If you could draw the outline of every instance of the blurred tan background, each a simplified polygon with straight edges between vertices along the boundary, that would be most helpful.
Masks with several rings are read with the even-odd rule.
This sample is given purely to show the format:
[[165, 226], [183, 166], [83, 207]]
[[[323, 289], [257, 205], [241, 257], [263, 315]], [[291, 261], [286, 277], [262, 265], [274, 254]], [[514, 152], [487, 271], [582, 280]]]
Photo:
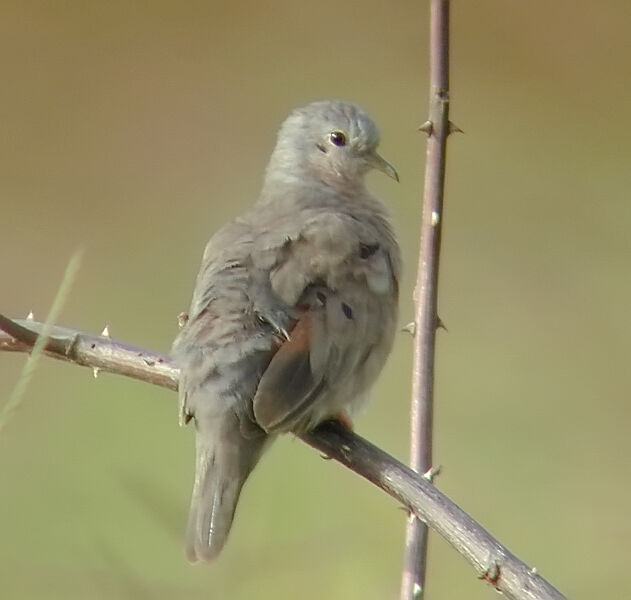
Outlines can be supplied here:
[[[487, 2], [453, 2], [452, 64], [452, 119], [467, 133], [450, 139], [439, 313], [450, 331], [440, 333], [436, 397], [436, 462], [444, 466], [437, 484], [517, 554], [572, 598], [627, 597], [631, 519], [629, 357], [631, 286], [630, 124], [631, 10], [627, 1]], [[107, 321], [115, 338], [167, 352], [176, 330], [176, 315], [187, 307], [203, 246], [216, 227], [249, 206], [256, 196], [278, 124], [293, 107], [321, 98], [347, 98], [365, 107], [382, 126], [382, 154], [399, 169], [401, 184], [371, 174], [371, 186], [390, 203], [407, 262], [400, 324], [410, 321], [425, 143], [415, 128], [427, 118], [427, 2], [212, 2], [4, 2], [0, 21], [0, 311], [15, 316], [45, 316], [71, 253], [80, 246], [86, 250], [83, 266], [63, 314], [62, 323], [98, 333]], [[404, 513], [384, 494], [289, 437], [277, 442], [247, 484], [226, 553], [211, 567], [191, 567], [184, 560], [182, 541], [193, 468], [193, 431], [178, 429], [175, 394], [143, 384], [44, 360], [22, 406], [0, 438], [0, 598], [381, 599], [398, 595], [404, 528]], [[358, 431], [401, 459], [407, 457], [410, 337], [402, 333], [368, 410], [357, 422]], [[428, 600], [495, 598], [495, 593], [438, 537], [432, 536]], [[1, 355], [0, 402], [7, 400], [24, 362], [24, 356]]]

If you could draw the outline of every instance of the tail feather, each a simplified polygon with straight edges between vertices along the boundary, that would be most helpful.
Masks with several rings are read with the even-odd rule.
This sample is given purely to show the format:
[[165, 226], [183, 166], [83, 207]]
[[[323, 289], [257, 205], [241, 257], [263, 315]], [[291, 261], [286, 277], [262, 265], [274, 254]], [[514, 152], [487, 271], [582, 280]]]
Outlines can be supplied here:
[[188, 524], [186, 554], [190, 562], [209, 561], [217, 557], [223, 548], [229, 534], [242, 487], [260, 457], [265, 441], [264, 435], [253, 438], [244, 438], [237, 423], [228, 423], [222, 418], [220, 423], [215, 423], [209, 428], [198, 427], [196, 439], [196, 471]]

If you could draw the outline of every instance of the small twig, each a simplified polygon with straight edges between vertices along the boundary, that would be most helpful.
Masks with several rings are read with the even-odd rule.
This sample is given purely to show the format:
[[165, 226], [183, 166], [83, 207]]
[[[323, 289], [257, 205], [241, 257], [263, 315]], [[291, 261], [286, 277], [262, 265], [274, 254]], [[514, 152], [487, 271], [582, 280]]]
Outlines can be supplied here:
[[[46, 355], [101, 371], [129, 377], [173, 390], [177, 390], [179, 372], [170, 358], [162, 354], [114, 341], [110, 337], [97, 336], [63, 327], [54, 327], [43, 350]], [[0, 313], [0, 329], [9, 335], [0, 334], [0, 351], [29, 352], [42, 329], [42, 324], [32, 320], [11, 320]]]
[[[452, 131], [449, 120], [449, 0], [430, 0], [430, 81], [429, 120], [419, 128], [428, 136], [421, 231], [420, 238], [421, 242], [415, 295], [415, 329], [411, 413], [411, 438], [410, 461], [411, 468], [418, 473], [427, 473], [432, 467], [433, 397], [436, 330], [440, 322], [437, 311], [438, 277], [440, 251], [447, 138]], [[416, 600], [423, 597], [425, 589], [428, 529], [414, 514], [410, 514], [407, 526], [400, 600]]]
[[[422, 475], [416, 473], [366, 440], [335, 422], [327, 422], [299, 438], [373, 483], [394, 498], [440, 534], [474, 567], [479, 578], [490, 583], [511, 600], [565, 600], [564, 596], [537, 573], [516, 557], [468, 515], [435, 487]], [[114, 341], [111, 339], [55, 326], [43, 351], [50, 356], [84, 366], [130, 377], [174, 390], [177, 386], [179, 371], [170, 357]], [[12, 320], [0, 315], [0, 339], [0, 351], [28, 352], [35, 342], [43, 324], [30, 320]]]

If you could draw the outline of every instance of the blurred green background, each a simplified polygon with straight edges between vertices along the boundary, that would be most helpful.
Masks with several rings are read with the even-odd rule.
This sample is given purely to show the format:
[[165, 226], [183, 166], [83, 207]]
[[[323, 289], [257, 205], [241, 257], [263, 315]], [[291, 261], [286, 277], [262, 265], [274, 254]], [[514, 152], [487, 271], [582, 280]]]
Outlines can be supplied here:
[[[631, 538], [629, 355], [631, 287], [630, 123], [631, 10], [628, 1], [453, 2], [452, 61], [452, 119], [467, 133], [450, 139], [439, 312], [450, 332], [440, 332], [436, 394], [436, 461], [445, 469], [436, 484], [516, 553], [572, 598], [628, 596], [627, 553]], [[427, 2], [212, 2], [5, 2], [0, 23], [0, 274], [0, 311], [15, 316], [45, 316], [71, 253], [85, 247], [83, 267], [64, 311], [62, 323], [98, 333], [106, 322], [116, 338], [166, 352], [176, 331], [176, 315], [187, 307], [204, 243], [218, 226], [247, 207], [256, 196], [278, 124], [293, 107], [321, 98], [347, 98], [365, 107], [382, 126], [382, 154], [399, 169], [401, 184], [373, 174], [370, 184], [392, 207], [407, 265], [402, 296], [401, 325], [411, 320], [425, 141], [415, 128], [425, 120], [427, 107]], [[175, 394], [106, 373], [94, 381], [91, 371], [44, 360], [22, 406], [0, 438], [0, 598], [380, 599], [398, 597], [405, 515], [387, 496], [288, 436], [278, 442], [261, 463], [245, 490], [228, 547], [212, 566], [192, 567], [185, 562], [182, 540], [192, 476], [193, 431], [178, 429]], [[402, 333], [368, 410], [357, 421], [357, 431], [405, 461], [407, 454], [411, 338]], [[441, 538], [432, 536], [427, 600], [495, 598], [495, 594]], [[16, 381], [25, 356], [0, 355], [0, 401], [5, 402]]]

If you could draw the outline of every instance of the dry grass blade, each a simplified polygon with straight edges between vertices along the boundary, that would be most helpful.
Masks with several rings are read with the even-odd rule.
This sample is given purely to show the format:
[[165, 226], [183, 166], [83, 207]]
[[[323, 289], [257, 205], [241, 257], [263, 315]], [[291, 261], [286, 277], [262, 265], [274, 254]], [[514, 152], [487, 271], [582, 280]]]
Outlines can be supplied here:
[[74, 282], [81, 263], [83, 252], [80, 248], [72, 256], [67, 265], [58, 291], [54, 299], [48, 315], [43, 325], [41, 333], [37, 338], [34, 345], [15, 386], [9, 398], [0, 411], [0, 433], [2, 432], [12, 414], [21, 403], [28, 386], [52, 331]]

